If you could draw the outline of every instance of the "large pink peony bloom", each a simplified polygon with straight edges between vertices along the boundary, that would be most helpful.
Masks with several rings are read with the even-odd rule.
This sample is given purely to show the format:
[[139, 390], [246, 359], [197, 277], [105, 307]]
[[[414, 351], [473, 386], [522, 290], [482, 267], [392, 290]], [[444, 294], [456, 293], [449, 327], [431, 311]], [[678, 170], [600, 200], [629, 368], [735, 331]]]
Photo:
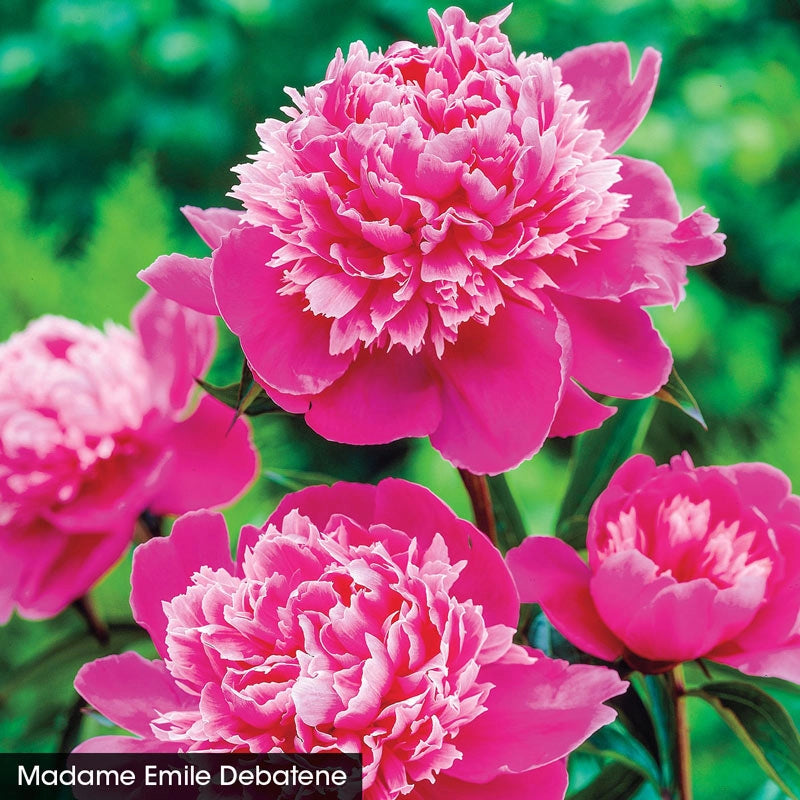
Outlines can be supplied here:
[[437, 45], [424, 48], [404, 41], [372, 55], [361, 42], [333, 60], [323, 82], [291, 96], [290, 121], [267, 120], [258, 129], [263, 147], [252, 163], [237, 167], [241, 182], [231, 193], [244, 204], [244, 211], [185, 209], [190, 221], [214, 252], [209, 259], [163, 256], [141, 275], [146, 282], [173, 299], [208, 313], [219, 312], [239, 339], [254, 374], [270, 395], [287, 410], [306, 413], [307, 424], [328, 439], [358, 444], [380, 443], [406, 436], [427, 436], [450, 462], [478, 473], [508, 470], [537, 451], [547, 436], [567, 436], [599, 425], [615, 410], [595, 402], [580, 388], [627, 399], [650, 395], [666, 382], [672, 358], [642, 306], [681, 302], [687, 267], [719, 258], [725, 250], [714, 219], [699, 209], [683, 220], [671, 183], [656, 164], [613, 154], [644, 117], [654, 93], [660, 56], [647, 48], [632, 82], [627, 46], [612, 42], [580, 48], [552, 61], [541, 55], [515, 57], [499, 26], [509, 10], [473, 24], [455, 7], [440, 17], [430, 12]]
[[739, 668], [747, 674], [778, 677], [800, 683], [800, 498], [792, 494], [788, 478], [775, 468], [760, 463], [694, 468], [687, 454], [657, 468], [651, 458], [638, 454], [621, 466], [591, 510], [588, 535], [589, 566], [562, 541], [547, 537], [530, 537], [507, 555], [523, 601], [538, 602], [561, 633], [587, 652], [610, 661], [622, 655], [635, 667], [655, 671], [676, 663], [703, 657]]
[[5, 622], [16, 607], [23, 616], [34, 619], [54, 615], [88, 590], [124, 552], [132, 537], [136, 519], [143, 511], [177, 514], [200, 507], [228, 503], [253, 479], [257, 461], [246, 424], [240, 420], [226, 437], [232, 411], [207, 396], [193, 412], [186, 408], [193, 390], [193, 377], [204, 373], [213, 355], [216, 339], [215, 320], [150, 293], [135, 309], [132, 316], [134, 332], [109, 323], [104, 333], [63, 317], [44, 316], [0, 346], [0, 621]]
[[75, 680], [78, 691], [101, 712], [139, 737], [107, 736], [85, 741], [80, 751], [362, 751], [366, 799], [406, 797], [422, 800], [500, 796], [513, 800], [563, 798], [566, 787], [565, 755], [615, 715], [602, 701], [624, 692], [626, 684], [606, 668], [567, 665], [511, 643], [520, 608], [516, 591], [503, 559], [482, 534], [422, 487], [391, 478], [376, 486], [349, 484], [310, 488], [286, 497], [262, 528], [246, 527], [242, 531], [236, 564], [231, 562], [225, 525], [221, 515], [198, 511], [178, 519], [169, 539], [153, 540], [135, 550], [131, 599], [136, 619], [149, 631], [163, 659], [152, 663], [133, 653], [104, 658], [84, 666]]

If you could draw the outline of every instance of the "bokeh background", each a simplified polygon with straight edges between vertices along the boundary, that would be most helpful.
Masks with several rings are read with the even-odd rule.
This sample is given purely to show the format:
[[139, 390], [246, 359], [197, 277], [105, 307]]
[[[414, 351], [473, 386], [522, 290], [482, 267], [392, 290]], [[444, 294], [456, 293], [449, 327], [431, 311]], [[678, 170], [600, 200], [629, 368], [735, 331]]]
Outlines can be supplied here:
[[[336, 48], [360, 38], [374, 49], [400, 39], [432, 43], [424, 0], [5, 0], [0, 5], [0, 340], [42, 313], [61, 313], [98, 326], [108, 319], [123, 322], [145, 289], [134, 274], [164, 252], [180, 251], [202, 256], [202, 245], [177, 210], [180, 205], [235, 205], [225, 195], [234, 181], [229, 169], [257, 149], [254, 124], [281, 111], [284, 86], [302, 87], [319, 81]], [[687, 448], [699, 464], [763, 459], [781, 467], [800, 487], [800, 193], [800, 4], [793, 0], [520, 0], [504, 27], [517, 51], [540, 51], [553, 56], [578, 45], [604, 40], [625, 40], [637, 59], [647, 44], [662, 50], [665, 62], [653, 109], [623, 151], [659, 162], [673, 179], [685, 213], [705, 204], [728, 236], [726, 257], [709, 268], [693, 270], [686, 302], [676, 311], [656, 308], [653, 315], [708, 423], [707, 433], [672, 406], [660, 405], [642, 448], [660, 459]], [[0, 632], [0, 751], [61, 750], [98, 731], [104, 722], [81, 713], [70, 683], [78, 666], [102, 652], [85, 636], [79, 616], [70, 611], [53, 621], [34, 624], [15, 619]], [[390, 473], [431, 485], [464, 516], [470, 510], [456, 473], [424, 442], [404, 442], [376, 449], [328, 445], [291, 418], [260, 417], [255, 422], [264, 473], [253, 491], [228, 513], [232, 525], [263, 521], [284, 492], [328, 477], [373, 481]], [[775, 800], [781, 797], [714, 714], [692, 704], [696, 788], [698, 799]], [[531, 533], [551, 532], [568, 474], [571, 442], [556, 441], [508, 477]], [[128, 605], [128, 558], [95, 591], [96, 604], [113, 627], [113, 648], [149, 650], [131, 621]], [[218, 384], [237, 380], [240, 362], [235, 343], [225, 335], [210, 378]], [[497, 11], [502, 0], [467, 0], [462, 6], [473, 19]], [[783, 696], [798, 719], [800, 702], [787, 691]]]

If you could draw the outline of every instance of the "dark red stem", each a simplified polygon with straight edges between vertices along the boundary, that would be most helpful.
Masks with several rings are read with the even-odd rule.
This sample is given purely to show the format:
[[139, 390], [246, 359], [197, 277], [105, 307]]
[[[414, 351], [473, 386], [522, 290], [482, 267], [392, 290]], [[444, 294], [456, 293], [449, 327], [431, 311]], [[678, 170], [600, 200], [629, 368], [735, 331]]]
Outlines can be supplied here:
[[495, 547], [499, 547], [497, 535], [496, 525], [488, 482], [485, 475], [476, 475], [464, 469], [459, 468], [459, 473], [469, 496], [472, 506], [476, 526], [486, 534]]

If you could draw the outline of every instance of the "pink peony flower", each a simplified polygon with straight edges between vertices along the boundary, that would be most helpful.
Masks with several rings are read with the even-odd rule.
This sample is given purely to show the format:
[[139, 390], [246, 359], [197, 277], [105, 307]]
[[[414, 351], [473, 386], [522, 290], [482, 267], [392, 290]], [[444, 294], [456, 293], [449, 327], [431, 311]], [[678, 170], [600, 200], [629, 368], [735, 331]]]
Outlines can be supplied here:
[[611, 661], [623, 655], [633, 667], [656, 672], [677, 663], [702, 657], [736, 667], [747, 674], [778, 677], [800, 683], [800, 498], [792, 494], [788, 478], [775, 468], [759, 463], [694, 468], [687, 453], [658, 468], [648, 456], [636, 455], [623, 464], [592, 507], [588, 532], [588, 566], [562, 541], [548, 537], [531, 537], [507, 556], [523, 601], [538, 602], [562, 634], [588, 653]]
[[655, 91], [660, 55], [648, 47], [633, 81], [628, 50], [622, 43], [598, 44], [570, 51], [554, 62], [540, 54], [516, 57], [499, 27], [511, 8], [474, 25], [458, 7], [430, 16], [437, 44], [426, 48], [400, 41], [383, 53], [370, 53], [360, 41], [332, 61], [324, 81], [300, 94], [293, 91], [288, 123], [270, 119], [258, 127], [262, 148], [251, 163], [236, 168], [241, 180], [232, 192], [245, 211], [184, 209], [214, 254], [206, 259], [164, 255], [140, 275], [149, 285], [178, 301], [208, 313], [218, 311], [239, 340], [254, 373], [269, 395], [287, 410], [305, 413], [308, 425], [328, 439], [357, 444], [380, 443], [407, 436], [425, 436], [453, 464], [480, 473], [506, 471], [538, 451], [547, 436], [568, 436], [600, 425], [615, 409], [596, 403], [582, 388], [627, 399], [650, 395], [665, 383], [673, 361], [642, 306], [681, 302], [687, 267], [719, 258], [725, 250], [714, 219], [699, 209], [683, 220], [670, 181], [655, 163], [612, 155], [643, 119]]
[[391, 478], [376, 486], [349, 484], [310, 488], [286, 497], [262, 528], [243, 528], [235, 565], [230, 560], [226, 527], [220, 515], [201, 511], [179, 518], [169, 539], [153, 540], [135, 550], [131, 600], [136, 619], [148, 630], [163, 660], [149, 661], [134, 653], [107, 657], [84, 666], [75, 680], [78, 691], [103, 714], [139, 737], [107, 736], [84, 741], [79, 751], [362, 751], [366, 799], [406, 797], [422, 800], [451, 797], [563, 798], [566, 787], [565, 755], [616, 714], [602, 702], [623, 692], [627, 684], [609, 669], [557, 662], [511, 642], [520, 609], [516, 591], [504, 561], [485, 536], [422, 487]]
[[15, 607], [26, 618], [41, 618], [56, 614], [87, 591], [122, 555], [132, 538], [136, 519], [145, 509], [157, 514], [171, 514], [232, 501], [253, 479], [257, 461], [246, 424], [239, 420], [228, 435], [232, 411], [208, 396], [192, 412], [188, 408], [195, 376], [204, 373], [212, 357], [217, 339], [214, 320], [150, 293], [132, 312], [133, 331], [108, 323], [104, 333], [63, 317], [44, 316], [0, 346], [0, 621], [7, 621]]

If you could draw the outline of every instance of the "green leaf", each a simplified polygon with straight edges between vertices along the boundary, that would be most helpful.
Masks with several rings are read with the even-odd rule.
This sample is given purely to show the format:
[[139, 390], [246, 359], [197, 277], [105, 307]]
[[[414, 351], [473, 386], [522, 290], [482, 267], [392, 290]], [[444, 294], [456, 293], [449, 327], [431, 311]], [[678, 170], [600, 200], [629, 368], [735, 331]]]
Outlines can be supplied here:
[[112, 622], [107, 624], [112, 637], [108, 646], [101, 646], [85, 631], [59, 641], [54, 646], [39, 654], [31, 660], [9, 671], [0, 681], [0, 709], [11, 698], [24, 687], [44, 686], [57, 674], [69, 673], [71, 679], [79, 667], [93, 659], [113, 653], [121, 652], [135, 643], [148, 642], [149, 636], [143, 629], [134, 623], [123, 622], [117, 623]]
[[574, 449], [572, 476], [561, 505], [556, 525], [556, 535], [578, 549], [585, 547], [585, 537], [589, 511], [596, 498], [605, 487], [616, 469], [631, 455], [639, 449], [654, 412], [655, 404], [651, 398], [636, 401], [616, 400], [610, 403], [618, 408], [617, 412], [598, 429], [581, 434], [577, 439]]
[[701, 426], [704, 430], [708, 430], [704, 417], [694, 397], [673, 366], [667, 383], [654, 395], [657, 399], [675, 406]]
[[293, 491], [297, 491], [308, 486], [322, 484], [331, 485], [339, 479], [324, 473], [285, 469], [273, 468], [264, 469], [262, 473], [266, 478], [281, 487]]
[[640, 772], [620, 763], [612, 763], [589, 785], [570, 796], [570, 800], [628, 800], [634, 796], [640, 788], [644, 780]]
[[175, 248], [170, 228], [172, 205], [161, 188], [151, 160], [141, 159], [118, 175], [98, 200], [95, 224], [83, 255], [76, 264], [80, 278], [68, 283], [70, 314], [83, 322], [98, 325], [110, 319], [127, 325], [131, 309], [147, 291], [147, 287], [137, 278], [137, 272], [147, 267], [159, 256]]
[[774, 782], [768, 781], [762, 786], [752, 795], [747, 800], [791, 800]]
[[674, 785], [675, 775], [674, 764], [676, 760], [677, 732], [674, 703], [669, 682], [665, 675], [633, 675], [631, 680], [643, 700], [652, 719], [662, 777], [661, 784], [668, 787]]
[[596, 660], [581, 651], [570, 642], [554, 628], [543, 612], [539, 612], [533, 619], [528, 629], [526, 637], [531, 646], [543, 652], [550, 657], [566, 661], [573, 664], [578, 663], [596, 663]]
[[195, 379], [196, 383], [209, 394], [231, 408], [249, 416], [256, 416], [274, 413], [285, 413], [277, 404], [272, 401], [260, 386], [255, 383], [242, 397], [240, 381], [224, 386], [215, 386], [201, 379]]
[[3, 222], [3, 232], [0, 238], [0, 262], [3, 266], [3, 289], [0, 293], [0, 341], [13, 332], [24, 327], [28, 320], [44, 313], [67, 313], [63, 300], [63, 286], [70, 278], [68, 265], [61, 264], [56, 257], [58, 236], [55, 230], [42, 229], [31, 222], [31, 203], [26, 189], [4, 172], [0, 170], [0, 218]]
[[525, 528], [522, 516], [510, 490], [505, 475], [501, 474], [487, 477], [494, 513], [499, 544], [503, 553], [521, 543], [526, 536]]
[[716, 683], [709, 683], [688, 693], [700, 697], [711, 705], [739, 738], [763, 770], [787, 795], [795, 800], [800, 799], [800, 735], [786, 710], [768, 694], [754, 685], [738, 681], [727, 681]]
[[661, 787], [661, 769], [651, 753], [619, 722], [615, 721], [603, 727], [590, 737], [581, 747], [584, 751], [622, 764], [639, 773], [657, 788]]

